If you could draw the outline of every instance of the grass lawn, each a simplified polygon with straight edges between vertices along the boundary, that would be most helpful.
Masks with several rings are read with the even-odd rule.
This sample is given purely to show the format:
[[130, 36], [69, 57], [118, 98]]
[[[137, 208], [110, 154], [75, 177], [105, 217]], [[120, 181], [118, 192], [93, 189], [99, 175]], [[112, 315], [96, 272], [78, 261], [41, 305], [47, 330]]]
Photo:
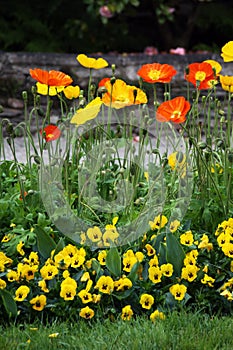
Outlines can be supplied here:
[[52, 324], [37, 323], [29, 324], [31, 323], [20, 324], [16, 326], [12, 324], [0, 327], [0, 349], [9, 350], [27, 349], [40, 350], [64, 349], [85, 350], [144, 350], [168, 350], [176, 349], [185, 350], [231, 350], [233, 347], [233, 338], [232, 334], [233, 320], [231, 317], [211, 317], [197, 313], [188, 313], [184, 312], [179, 314], [175, 312], [167, 316], [166, 320], [157, 320], [153, 323], [149, 320], [143, 318], [139, 318], [129, 321], [125, 321], [119, 320], [113, 323], [109, 320], [89, 322], [83, 320], [77, 323], [69, 321], [65, 322], [55, 322]]

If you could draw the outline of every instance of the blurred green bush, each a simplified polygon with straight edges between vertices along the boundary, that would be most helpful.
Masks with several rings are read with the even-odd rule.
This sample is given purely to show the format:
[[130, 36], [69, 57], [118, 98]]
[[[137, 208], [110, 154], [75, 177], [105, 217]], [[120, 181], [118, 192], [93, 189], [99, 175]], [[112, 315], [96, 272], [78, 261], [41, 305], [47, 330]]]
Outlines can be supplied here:
[[215, 51], [227, 41], [232, 40], [233, 34], [233, 13], [232, 0], [193, 0], [189, 1], [179, 0], [108, 0], [85, 0], [69, 2], [64, 0], [41, 0], [37, 2], [29, 0], [22, 1], [8, 0], [2, 0], [0, 12], [0, 50], [9, 51], [52, 52], [75, 53], [83, 51], [87, 53], [116, 51], [121, 52], [142, 52], [146, 46], [155, 46], [160, 51], [164, 51], [180, 46], [190, 50], [204, 50]]

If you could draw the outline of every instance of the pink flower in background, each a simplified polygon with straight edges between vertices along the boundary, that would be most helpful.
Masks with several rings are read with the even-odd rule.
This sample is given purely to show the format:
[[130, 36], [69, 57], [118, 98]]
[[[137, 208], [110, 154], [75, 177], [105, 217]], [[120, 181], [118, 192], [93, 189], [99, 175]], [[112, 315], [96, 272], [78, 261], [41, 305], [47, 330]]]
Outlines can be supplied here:
[[99, 10], [100, 15], [104, 17], [109, 18], [113, 17], [113, 14], [107, 5], [103, 6], [101, 6]]
[[151, 56], [153, 55], [157, 55], [158, 53], [158, 49], [155, 47], [151, 46], [147, 46], [144, 50], [144, 54]]
[[168, 12], [171, 14], [175, 12], [175, 8], [168, 8]]
[[186, 54], [186, 52], [185, 48], [180, 47], [176, 47], [178, 48], [172, 49], [174, 48], [170, 49], [169, 53], [171, 54], [184, 55]]

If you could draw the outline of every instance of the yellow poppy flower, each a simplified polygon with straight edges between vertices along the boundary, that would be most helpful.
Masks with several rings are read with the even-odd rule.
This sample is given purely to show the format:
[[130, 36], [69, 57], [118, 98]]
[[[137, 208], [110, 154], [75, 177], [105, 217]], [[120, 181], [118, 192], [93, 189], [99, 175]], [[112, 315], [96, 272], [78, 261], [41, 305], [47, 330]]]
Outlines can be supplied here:
[[225, 62], [229, 62], [233, 61], [233, 41], [229, 41], [229, 42], [225, 44], [222, 48], [221, 58], [222, 57], [224, 61]]
[[71, 99], [78, 98], [80, 94], [80, 88], [77, 84], [77, 86], [73, 86], [71, 85], [69, 86], [68, 86], [63, 90], [64, 94], [65, 95], [67, 99]]
[[105, 59], [101, 58], [96, 59], [96, 58], [89, 57], [84, 54], [79, 54], [76, 58], [81, 65], [86, 68], [88, 68], [99, 69], [104, 68], [108, 66], [108, 62]]
[[226, 76], [220, 75], [220, 82], [223, 90], [227, 91], [232, 93], [233, 91], [233, 76]]
[[120, 79], [116, 79], [115, 83], [113, 84], [109, 81], [108, 80], [105, 84], [107, 91], [102, 97], [102, 100], [105, 105], [114, 108], [118, 109], [122, 108], [136, 104], [142, 104], [147, 103], [147, 97], [145, 93], [140, 89], [134, 86], [127, 85], [124, 81]]
[[206, 62], [210, 64], [214, 69], [216, 73], [216, 75], [220, 75], [219, 74], [222, 69], [222, 67], [220, 63], [214, 60], [208, 59], [210, 60], [206, 60], [203, 62]]
[[85, 124], [86, 122], [95, 118], [98, 114], [100, 110], [102, 103], [100, 97], [97, 97], [93, 100], [83, 108], [78, 109], [72, 118], [71, 121], [72, 124], [76, 124], [77, 126]]
[[37, 82], [36, 85], [37, 89], [37, 93], [41, 94], [42, 95], [56, 96], [58, 93], [64, 90], [64, 87], [48, 86], [47, 84], [43, 84], [39, 82]]

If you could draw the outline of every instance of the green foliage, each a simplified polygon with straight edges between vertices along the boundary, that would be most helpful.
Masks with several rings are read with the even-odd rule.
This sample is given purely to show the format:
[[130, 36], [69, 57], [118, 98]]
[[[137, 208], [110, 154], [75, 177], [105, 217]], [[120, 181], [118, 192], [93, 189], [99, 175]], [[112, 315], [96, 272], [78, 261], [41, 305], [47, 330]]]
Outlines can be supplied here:
[[[204, 2], [199, 1], [191, 2], [176, 0], [167, 1], [161, 0], [126, 0], [118, 1], [112, 0], [107, 2], [103, 0], [85, 0], [68, 4], [63, 0], [56, 1], [52, 0], [32, 4], [29, 0], [16, 3], [12, 0], [3, 0], [1, 9], [0, 28], [0, 41], [1, 49], [6, 51], [55, 52], [73, 53], [78, 51], [87, 52], [106, 52], [113, 51], [128, 52], [143, 51], [146, 46], [154, 46], [161, 50], [170, 50], [169, 44], [173, 46], [182, 46], [187, 49], [200, 48], [205, 45], [210, 49], [214, 49], [230, 39], [229, 35], [232, 31], [232, 8], [229, 0], [220, 1], [220, 0]], [[100, 15], [101, 6], [107, 6], [112, 14], [111, 19]], [[183, 38], [183, 26], [188, 26], [189, 36]], [[163, 34], [165, 25], [170, 38]], [[193, 18], [195, 23], [191, 24]]]
[[121, 262], [121, 258], [117, 248], [113, 247], [112, 249], [111, 247], [107, 254], [106, 259], [106, 266], [109, 270], [114, 276], [119, 277], [121, 276], [121, 267], [122, 263]]
[[176, 277], [180, 276], [182, 267], [183, 267], [183, 263], [185, 256], [184, 250], [183, 249], [181, 245], [175, 236], [170, 232], [169, 231], [166, 235], [166, 254], [167, 262], [172, 264], [174, 268], [174, 273]]
[[12, 296], [10, 292], [6, 290], [0, 290], [0, 295], [2, 299], [3, 304], [9, 317], [16, 317], [17, 313], [17, 306], [15, 301]]

